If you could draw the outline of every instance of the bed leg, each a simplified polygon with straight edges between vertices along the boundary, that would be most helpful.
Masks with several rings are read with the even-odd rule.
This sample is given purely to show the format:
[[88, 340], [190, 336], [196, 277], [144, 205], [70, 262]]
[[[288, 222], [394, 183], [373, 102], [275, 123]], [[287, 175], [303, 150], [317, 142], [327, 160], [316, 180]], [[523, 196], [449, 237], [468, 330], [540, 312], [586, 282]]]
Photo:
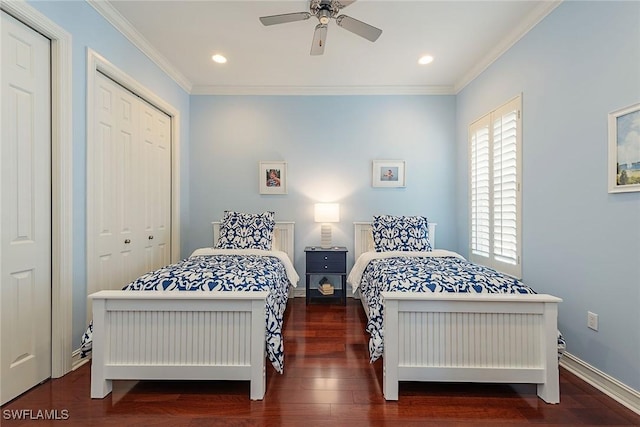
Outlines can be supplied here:
[[398, 380], [396, 374], [394, 379], [388, 377], [394, 377], [393, 375], [388, 375], [388, 373], [385, 365], [383, 368], [383, 393], [385, 400], [389, 400], [396, 401], [398, 400], [398, 391], [399, 385]]
[[92, 364], [91, 381], [91, 398], [101, 399], [108, 395], [108, 394], [112, 392], [112, 380], [105, 379], [101, 377], [100, 372], [99, 374], [100, 369], [94, 369], [96, 364]]
[[552, 404], [558, 404], [560, 401], [560, 394], [558, 381], [551, 381], [546, 384], [537, 384], [537, 395], [543, 400], [547, 403]]
[[546, 303], [544, 310], [544, 323], [545, 331], [544, 335], [545, 339], [544, 346], [545, 352], [544, 356], [545, 360], [545, 383], [537, 385], [537, 395], [547, 403], [556, 404], [560, 402], [559, 375], [557, 345], [557, 304], [552, 304]]
[[252, 372], [252, 378], [250, 382], [250, 400], [263, 400], [266, 388], [266, 369], [263, 363], [261, 376], [258, 368], [253, 370], [257, 372]]
[[251, 335], [251, 343], [261, 342], [262, 345], [253, 346], [251, 350], [250, 393], [250, 400], [263, 400], [266, 388], [265, 345], [265, 332], [266, 328], [265, 309], [265, 300], [257, 300], [252, 302]]
[[105, 299], [93, 299], [93, 317], [94, 315], [93, 328], [92, 357], [91, 364], [91, 398], [103, 398], [112, 392], [112, 380], [105, 378], [105, 357], [107, 344], [106, 343], [107, 327], [106, 314], [106, 303]]
[[396, 300], [390, 300], [384, 299], [384, 306], [385, 313], [384, 320], [384, 339], [383, 372], [383, 392], [385, 400], [398, 400], [399, 379], [398, 375], [399, 355], [398, 340], [399, 320], [399, 302]]

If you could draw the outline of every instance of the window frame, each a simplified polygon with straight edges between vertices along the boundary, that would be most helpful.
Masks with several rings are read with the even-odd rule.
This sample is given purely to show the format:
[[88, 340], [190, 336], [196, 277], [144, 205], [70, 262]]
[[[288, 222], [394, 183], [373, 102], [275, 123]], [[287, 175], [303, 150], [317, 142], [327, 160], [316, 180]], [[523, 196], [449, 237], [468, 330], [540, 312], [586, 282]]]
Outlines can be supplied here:
[[[522, 95], [520, 94], [471, 123], [468, 129], [468, 157], [469, 189], [468, 193], [469, 209], [469, 261], [483, 265], [520, 279], [522, 275], [522, 118]], [[496, 180], [495, 162], [496, 150], [496, 139], [503, 141], [511, 137], [515, 129], [515, 184], [512, 180], [511, 195], [515, 190], [515, 203], [506, 204], [507, 209], [499, 210], [500, 215], [496, 215], [496, 194], [504, 194], [510, 190], [496, 191], [495, 187], [500, 181]], [[504, 224], [499, 220], [506, 216], [510, 225], [515, 221], [515, 232], [505, 232], [506, 239], [496, 239], [496, 235], [504, 236], [495, 230]], [[497, 135], [495, 127], [499, 118], [504, 125], [504, 119], [515, 113], [515, 126], [499, 129]], [[506, 257], [496, 253], [496, 240], [510, 247], [507, 251], [512, 255]], [[486, 153], [476, 150], [478, 143], [488, 143]], [[504, 177], [506, 169], [513, 170], [513, 157], [508, 166], [498, 169]], [[507, 179], [512, 178], [512, 172], [506, 172]], [[486, 165], [483, 155], [489, 159]], [[515, 240], [504, 243], [510, 237]], [[507, 144], [513, 146], [513, 142]], [[515, 207], [515, 213], [511, 210]]]

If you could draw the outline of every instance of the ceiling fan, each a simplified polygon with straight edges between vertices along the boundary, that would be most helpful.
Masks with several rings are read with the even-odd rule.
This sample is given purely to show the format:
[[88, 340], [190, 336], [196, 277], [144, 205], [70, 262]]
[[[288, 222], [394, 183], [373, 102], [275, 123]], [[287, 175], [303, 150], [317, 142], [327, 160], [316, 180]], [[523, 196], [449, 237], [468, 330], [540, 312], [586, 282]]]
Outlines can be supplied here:
[[317, 17], [319, 23], [315, 28], [310, 55], [322, 55], [324, 51], [328, 25], [330, 19], [335, 19], [337, 25], [374, 43], [381, 34], [382, 30], [346, 15], [337, 15], [341, 10], [357, 0], [310, 0], [310, 12], [300, 12], [266, 16], [259, 18], [263, 25], [268, 26], [272, 25], [306, 20], [313, 16]]

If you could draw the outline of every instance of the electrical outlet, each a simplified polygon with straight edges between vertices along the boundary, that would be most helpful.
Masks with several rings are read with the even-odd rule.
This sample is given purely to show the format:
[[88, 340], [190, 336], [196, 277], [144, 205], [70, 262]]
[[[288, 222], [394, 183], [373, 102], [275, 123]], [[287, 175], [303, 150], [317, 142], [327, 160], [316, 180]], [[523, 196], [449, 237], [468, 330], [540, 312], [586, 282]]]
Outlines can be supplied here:
[[595, 331], [598, 331], [598, 315], [589, 311], [588, 310], [587, 321], [587, 327]]

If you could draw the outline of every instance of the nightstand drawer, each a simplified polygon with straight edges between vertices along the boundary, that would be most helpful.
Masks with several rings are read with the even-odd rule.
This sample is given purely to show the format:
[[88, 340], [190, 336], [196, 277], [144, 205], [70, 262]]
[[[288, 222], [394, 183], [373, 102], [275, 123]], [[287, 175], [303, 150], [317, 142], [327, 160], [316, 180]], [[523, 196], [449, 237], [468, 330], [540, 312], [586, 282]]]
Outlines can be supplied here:
[[346, 268], [346, 261], [345, 253], [340, 253], [326, 252], [322, 251], [317, 253], [307, 252], [306, 267], [307, 272], [325, 272], [344, 273]]

